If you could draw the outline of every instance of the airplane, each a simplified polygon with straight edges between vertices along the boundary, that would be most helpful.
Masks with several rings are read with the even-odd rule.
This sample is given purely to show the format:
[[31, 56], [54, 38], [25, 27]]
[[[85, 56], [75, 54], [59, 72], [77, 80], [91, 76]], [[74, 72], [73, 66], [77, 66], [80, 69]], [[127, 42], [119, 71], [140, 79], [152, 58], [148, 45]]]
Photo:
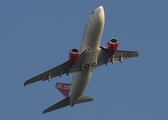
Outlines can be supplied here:
[[73, 107], [76, 104], [81, 103], [88, 102], [93, 100], [93, 98], [88, 96], [84, 96], [83, 93], [91, 77], [92, 73], [93, 70], [98, 67], [102, 65], [107, 65], [110, 61], [113, 65], [114, 62], [121, 62], [127, 58], [138, 57], [138, 53], [139, 52], [135, 51], [117, 50], [118, 46], [118, 40], [115, 38], [110, 39], [110, 40], [107, 44], [107, 48], [99, 45], [101, 40], [105, 22], [105, 15], [103, 6], [100, 6], [94, 10], [91, 14], [86, 25], [83, 36], [81, 45], [80, 50], [76, 48], [71, 49], [69, 53], [69, 59], [65, 62], [43, 73], [25, 81], [24, 86], [41, 80], [43, 81], [48, 80], [49, 82], [51, 78], [59, 76], [61, 77], [64, 74], [68, 75], [70, 73], [74, 73], [73, 78], [71, 84], [56, 82], [56, 87], [65, 97], [66, 98], [48, 108], [43, 111], [43, 114], [64, 107], [69, 106]]

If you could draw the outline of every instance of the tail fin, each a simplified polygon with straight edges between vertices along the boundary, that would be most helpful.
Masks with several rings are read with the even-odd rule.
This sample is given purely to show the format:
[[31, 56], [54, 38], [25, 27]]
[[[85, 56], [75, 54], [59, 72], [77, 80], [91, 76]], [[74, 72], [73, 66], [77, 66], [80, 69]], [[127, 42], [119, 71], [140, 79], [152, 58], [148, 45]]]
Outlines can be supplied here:
[[57, 82], [55, 87], [66, 97], [70, 96], [69, 95], [70, 88], [71, 84], [63, 83]]

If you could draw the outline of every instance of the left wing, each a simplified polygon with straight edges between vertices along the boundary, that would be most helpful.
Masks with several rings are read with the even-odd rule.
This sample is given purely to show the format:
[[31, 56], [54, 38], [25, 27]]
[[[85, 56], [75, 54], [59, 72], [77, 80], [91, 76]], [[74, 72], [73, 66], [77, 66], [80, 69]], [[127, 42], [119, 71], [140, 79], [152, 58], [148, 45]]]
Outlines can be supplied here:
[[138, 56], [138, 52], [136, 51], [129, 51], [121, 50], [117, 50], [114, 55], [110, 56], [108, 52], [108, 49], [104, 47], [100, 46], [98, 59], [97, 62], [97, 66], [104, 65], [102, 64], [107, 64], [109, 62], [113, 62], [111, 63], [120, 61], [121, 62], [127, 58], [137, 57]]
[[71, 66], [69, 60], [65, 62], [60, 65], [58, 65], [58, 66], [51, 69], [47, 71], [32, 78], [27, 80], [26, 82], [25, 80], [24, 86], [29, 84], [35, 82], [42, 80], [42, 81], [49, 80], [54, 77], [60, 76], [60, 77], [64, 74], [66, 73], [68, 75], [70, 73], [77, 72], [81, 71], [82, 67], [82, 64], [84, 59], [86, 55], [85, 52], [86, 50], [81, 53], [79, 58], [75, 64]]

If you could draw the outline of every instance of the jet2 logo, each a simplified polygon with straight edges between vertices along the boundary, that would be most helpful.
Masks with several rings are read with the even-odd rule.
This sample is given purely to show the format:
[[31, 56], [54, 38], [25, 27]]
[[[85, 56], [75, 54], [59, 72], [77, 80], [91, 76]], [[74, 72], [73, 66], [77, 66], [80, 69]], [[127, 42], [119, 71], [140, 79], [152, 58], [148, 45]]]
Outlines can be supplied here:
[[70, 85], [69, 84], [57, 83], [56, 86], [56, 88], [61, 89], [70, 90]]

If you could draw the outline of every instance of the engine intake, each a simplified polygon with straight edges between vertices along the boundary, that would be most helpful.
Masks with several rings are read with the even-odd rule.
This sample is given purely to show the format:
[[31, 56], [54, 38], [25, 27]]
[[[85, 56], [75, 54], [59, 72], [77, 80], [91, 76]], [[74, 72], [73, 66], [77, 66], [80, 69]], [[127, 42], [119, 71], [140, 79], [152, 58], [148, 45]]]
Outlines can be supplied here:
[[112, 38], [108, 43], [108, 51], [111, 55], [115, 54], [116, 51], [118, 47], [118, 40], [114, 38]]
[[69, 56], [69, 61], [71, 65], [74, 65], [77, 61], [80, 55], [79, 50], [75, 48], [74, 48], [70, 51]]

